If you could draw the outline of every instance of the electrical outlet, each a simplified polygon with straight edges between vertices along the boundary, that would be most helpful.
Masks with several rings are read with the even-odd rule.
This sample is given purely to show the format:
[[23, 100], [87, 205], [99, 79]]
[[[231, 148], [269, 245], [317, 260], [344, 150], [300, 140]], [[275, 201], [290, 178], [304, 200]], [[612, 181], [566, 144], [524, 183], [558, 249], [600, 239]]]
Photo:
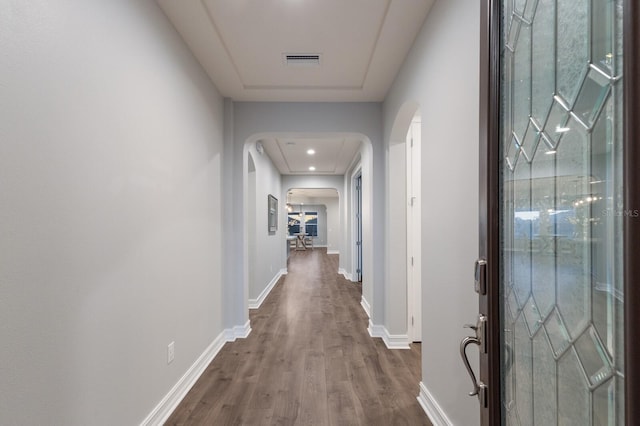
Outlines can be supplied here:
[[174, 360], [175, 354], [175, 342], [171, 342], [168, 346], [167, 351], [167, 364], [169, 364]]

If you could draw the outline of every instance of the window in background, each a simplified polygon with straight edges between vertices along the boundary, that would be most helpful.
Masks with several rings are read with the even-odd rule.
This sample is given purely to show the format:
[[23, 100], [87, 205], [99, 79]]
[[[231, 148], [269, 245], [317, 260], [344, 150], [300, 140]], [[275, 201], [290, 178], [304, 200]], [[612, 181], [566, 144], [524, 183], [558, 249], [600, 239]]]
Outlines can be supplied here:
[[305, 212], [304, 215], [305, 229], [305, 233], [308, 235], [318, 237], [318, 212]]
[[290, 235], [294, 235], [301, 232], [300, 230], [300, 226], [302, 213], [296, 212], [289, 212], [288, 215], [288, 234]]

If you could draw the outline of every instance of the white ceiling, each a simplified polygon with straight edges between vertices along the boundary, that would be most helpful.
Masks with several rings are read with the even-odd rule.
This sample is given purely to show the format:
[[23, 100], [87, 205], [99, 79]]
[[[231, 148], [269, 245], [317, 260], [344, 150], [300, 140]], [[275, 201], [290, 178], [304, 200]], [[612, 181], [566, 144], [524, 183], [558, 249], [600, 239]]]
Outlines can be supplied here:
[[[434, 0], [157, 0], [165, 12], [223, 96], [239, 101], [382, 101], [420, 28]], [[282, 54], [317, 54], [321, 55], [320, 66], [285, 66]]]
[[[259, 141], [281, 174], [286, 175], [297, 175], [304, 174], [321, 175], [325, 174], [334, 175], [344, 175], [358, 151], [362, 142], [358, 139], [343, 137], [322, 138], [324, 137], [311, 138], [275, 137], [263, 139]], [[315, 154], [309, 154], [308, 150], [313, 150]], [[315, 170], [309, 170], [312, 166]]]

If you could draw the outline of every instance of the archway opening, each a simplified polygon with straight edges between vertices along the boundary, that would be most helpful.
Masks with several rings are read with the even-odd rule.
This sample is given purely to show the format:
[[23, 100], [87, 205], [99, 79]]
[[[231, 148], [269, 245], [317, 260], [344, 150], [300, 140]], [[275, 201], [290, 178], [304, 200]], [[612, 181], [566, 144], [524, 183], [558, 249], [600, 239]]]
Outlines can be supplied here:
[[[362, 269], [366, 278], [363, 282], [362, 298], [367, 306], [374, 306], [374, 273], [373, 248], [382, 238], [375, 239], [372, 220], [373, 202], [372, 192], [373, 184], [373, 147], [368, 137], [359, 133], [265, 133], [254, 134], [246, 140], [243, 151], [242, 191], [240, 197], [242, 204], [240, 211], [244, 225], [238, 228], [238, 239], [243, 242], [242, 259], [244, 283], [244, 300], [249, 308], [258, 307], [279, 277], [287, 272], [288, 229], [287, 192], [290, 188], [304, 188], [308, 189], [329, 188], [337, 192], [339, 226], [327, 230], [327, 250], [329, 254], [339, 254], [338, 272], [352, 281], [356, 271], [352, 263], [355, 254], [352, 245], [352, 192], [350, 186], [351, 173], [357, 167], [362, 175], [363, 185], [363, 213], [362, 217], [363, 235]], [[280, 173], [277, 162], [270, 159], [269, 144], [274, 140], [286, 141], [293, 140], [334, 140], [338, 138], [356, 140], [360, 143], [344, 174]], [[278, 199], [278, 227], [276, 231], [265, 236], [263, 222], [266, 216], [266, 192]], [[250, 252], [253, 238], [257, 240], [259, 256], [252, 258]], [[255, 210], [256, 233], [250, 233], [251, 210]], [[252, 179], [256, 182], [256, 194], [249, 193]], [[254, 180], [249, 159], [251, 155], [256, 171]], [[318, 237], [314, 241], [314, 247], [325, 245]], [[249, 285], [252, 278], [259, 284], [254, 288]], [[375, 309], [371, 308], [366, 310], [370, 317]], [[338, 235], [335, 239], [331, 237], [330, 232]]]
[[339, 255], [341, 229], [340, 200], [339, 194], [336, 188], [288, 188], [286, 202], [287, 226], [287, 237], [289, 250], [324, 249], [331, 255], [335, 254]]

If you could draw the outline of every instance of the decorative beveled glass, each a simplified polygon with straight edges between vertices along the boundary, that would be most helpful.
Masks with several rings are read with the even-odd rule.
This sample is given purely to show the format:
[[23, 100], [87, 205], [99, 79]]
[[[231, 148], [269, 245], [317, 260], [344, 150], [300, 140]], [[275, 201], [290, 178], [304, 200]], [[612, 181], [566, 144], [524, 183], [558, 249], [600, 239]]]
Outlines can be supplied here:
[[622, 0], [502, 0], [501, 71], [501, 217], [501, 272], [503, 348], [502, 391], [503, 424], [511, 425], [624, 425], [624, 296], [622, 276], [622, 127], [623, 113], [622, 90]]

